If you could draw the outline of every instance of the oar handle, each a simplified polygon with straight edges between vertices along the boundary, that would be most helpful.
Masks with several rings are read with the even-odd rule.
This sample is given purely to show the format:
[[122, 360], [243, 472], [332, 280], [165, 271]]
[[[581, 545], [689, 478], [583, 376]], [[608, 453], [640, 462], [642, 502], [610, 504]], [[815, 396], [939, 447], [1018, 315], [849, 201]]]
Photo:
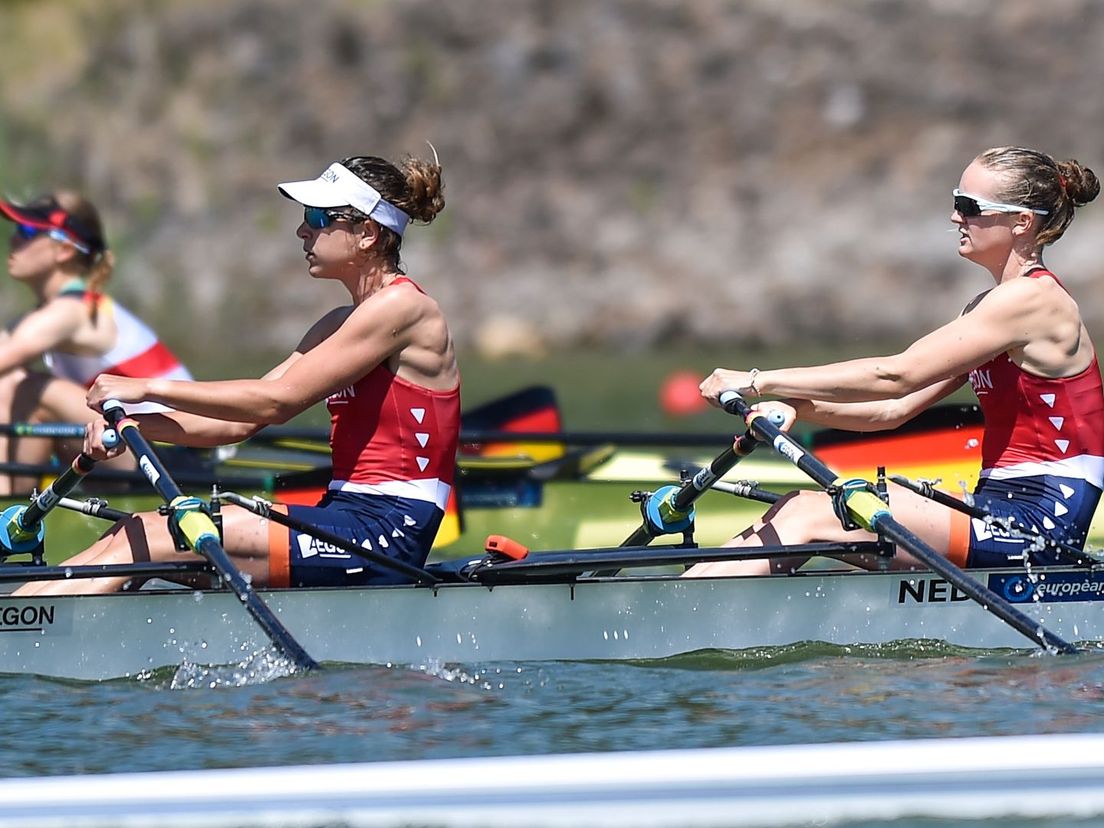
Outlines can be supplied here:
[[720, 396], [720, 401], [723, 408], [730, 413], [744, 418], [750, 432], [764, 442], [772, 445], [776, 451], [784, 456], [821, 486], [826, 488], [835, 484], [837, 476], [833, 471], [817, 458], [808, 452], [795, 438], [784, 432], [769, 418], [751, 408], [739, 393], [732, 391], [724, 391]]

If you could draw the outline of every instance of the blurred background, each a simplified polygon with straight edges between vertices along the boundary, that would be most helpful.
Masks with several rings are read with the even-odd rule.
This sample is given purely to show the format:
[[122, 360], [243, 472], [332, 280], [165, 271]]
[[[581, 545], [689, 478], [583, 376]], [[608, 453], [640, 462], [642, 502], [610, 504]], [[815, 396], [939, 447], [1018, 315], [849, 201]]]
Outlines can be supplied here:
[[[949, 192], [972, 157], [989, 146], [1024, 143], [1104, 171], [1104, 3], [1087, 0], [847, 0], [591, 0], [0, 0], [0, 190], [16, 198], [58, 187], [77, 187], [100, 205], [119, 264], [111, 291], [152, 323], [202, 378], [256, 375], [286, 355], [315, 317], [347, 298], [340, 288], [308, 279], [295, 230], [302, 212], [274, 190], [278, 181], [316, 176], [333, 159], [355, 154], [428, 155], [435, 145], [445, 170], [447, 209], [433, 225], [411, 231], [403, 248], [407, 269], [446, 308], [461, 355], [467, 405], [533, 382], [556, 386], [569, 427], [720, 429], [724, 414], [699, 411], [684, 390], [715, 365], [749, 368], [885, 352], [948, 320], [989, 283], [987, 273], [957, 258]], [[1104, 337], [1104, 203], [1086, 208], [1047, 259], [1076, 296], [1095, 335]], [[30, 294], [5, 281], [0, 290], [0, 315], [9, 320], [28, 307]]]

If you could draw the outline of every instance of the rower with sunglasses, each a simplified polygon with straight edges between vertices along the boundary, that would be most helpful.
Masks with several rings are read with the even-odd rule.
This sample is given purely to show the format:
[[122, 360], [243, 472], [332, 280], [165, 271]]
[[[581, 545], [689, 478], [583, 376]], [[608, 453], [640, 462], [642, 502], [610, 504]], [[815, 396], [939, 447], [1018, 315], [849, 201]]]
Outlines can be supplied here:
[[[101, 219], [93, 204], [76, 193], [63, 191], [44, 195], [24, 204], [0, 199], [0, 216], [13, 223], [7, 264], [10, 276], [33, 291], [38, 304], [0, 337], [0, 422], [88, 422], [101, 417], [85, 403], [86, 389], [101, 372], [127, 375], [190, 379], [188, 371], [147, 325], [102, 291], [113, 272], [114, 258], [105, 241]], [[79, 448], [59, 439], [53, 446], [49, 440], [0, 436], [0, 461], [34, 464], [46, 462], [52, 452], [69, 459]], [[27, 492], [36, 484], [36, 480], [0, 475], [0, 494]], [[49, 373], [27, 366], [41, 357]], [[129, 458], [121, 458], [115, 465], [130, 466]]]
[[[1096, 198], [1101, 187], [1094, 173], [1075, 160], [1058, 162], [1045, 153], [1019, 146], [987, 149], [969, 164], [953, 192], [952, 222], [958, 230], [958, 255], [986, 269], [996, 284], [975, 297], [957, 319], [918, 340], [900, 354], [811, 367], [748, 371], [716, 370], [702, 384], [702, 393], [714, 404], [726, 388], [749, 395], [785, 398], [759, 405], [784, 411], [787, 428], [798, 418], [817, 425], [860, 431], [877, 431], [898, 426], [968, 382], [978, 399], [985, 421], [980, 479], [972, 501], [1027, 534], [1006, 530], [1000, 523], [973, 518], [893, 484], [889, 500], [895, 518], [961, 567], [1005, 566], [1026, 561], [1043, 565], [1061, 562], [1053, 546], [1044, 547], [1032, 533], [1082, 549], [1104, 482], [1104, 397], [1096, 352], [1075, 300], [1043, 261], [1043, 250], [1062, 236], [1079, 208]], [[734, 546], [871, 539], [863, 530], [845, 530], [825, 492], [789, 494], [771, 507], [761, 520], [729, 543]], [[800, 557], [781, 560], [700, 564], [687, 572], [692, 576], [791, 572], [806, 561]], [[915, 563], [899, 550], [889, 566], [906, 569]], [[885, 561], [851, 558], [859, 567], [878, 568]]]
[[[147, 439], [197, 446], [221, 445], [246, 439], [266, 424], [281, 423], [323, 400], [331, 417], [332, 481], [318, 506], [282, 506], [298, 521], [341, 536], [355, 545], [420, 568], [427, 558], [453, 484], [460, 417], [459, 374], [448, 326], [439, 305], [405, 274], [399, 255], [408, 222], [430, 223], [444, 206], [440, 164], [407, 157], [398, 167], [379, 157], [353, 157], [330, 165], [317, 179], [280, 184], [280, 193], [305, 207], [298, 231], [311, 278], [338, 282], [349, 292], [351, 303], [328, 312], [308, 331], [292, 354], [262, 379], [186, 383], [162, 380], [101, 376], [88, 393], [88, 404], [96, 408], [108, 400], [155, 402], [172, 407], [172, 413], [136, 417]], [[235, 506], [222, 506], [223, 545], [236, 564], [258, 586], [325, 586], [392, 583], [405, 579], [391, 569]], [[181, 559], [163, 516], [150, 512], [122, 522], [91, 547], [67, 562], [74, 565]], [[121, 589], [125, 581], [118, 579], [45, 582], [23, 586], [19, 594], [101, 592]], [[91, 427], [84, 449], [98, 458], [112, 455], [102, 445], [103, 422]]]

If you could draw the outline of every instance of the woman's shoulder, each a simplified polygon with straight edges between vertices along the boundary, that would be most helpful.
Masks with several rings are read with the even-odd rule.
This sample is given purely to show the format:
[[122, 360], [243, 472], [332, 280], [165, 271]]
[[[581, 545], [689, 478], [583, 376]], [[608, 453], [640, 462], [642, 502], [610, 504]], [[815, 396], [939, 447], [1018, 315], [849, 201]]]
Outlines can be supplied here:
[[1043, 314], [1048, 317], [1052, 314], [1077, 313], [1077, 304], [1056, 278], [1048, 271], [1037, 271], [1038, 276], [1022, 276], [1004, 281], [979, 296], [968, 310], [975, 308], [984, 309], [987, 316], [1023, 321], [1038, 314]]
[[359, 307], [374, 310], [386, 310], [387, 313], [406, 312], [419, 317], [440, 314], [441, 310], [436, 300], [422, 289], [416, 282], [404, 276], [395, 280], [374, 294], [368, 301]]
[[1065, 294], [1065, 290], [1054, 276], [1048, 271], [1035, 271], [1031, 274], [1004, 281], [990, 289], [987, 293], [990, 299], [1004, 302], [1013, 301], [1022, 301], [1035, 297], [1043, 297], [1056, 292]]
[[67, 293], [62, 293], [49, 299], [30, 313], [40, 318], [47, 318], [59, 322], [66, 322], [76, 326], [88, 320], [89, 316], [86, 303], [78, 300], [81, 298]]

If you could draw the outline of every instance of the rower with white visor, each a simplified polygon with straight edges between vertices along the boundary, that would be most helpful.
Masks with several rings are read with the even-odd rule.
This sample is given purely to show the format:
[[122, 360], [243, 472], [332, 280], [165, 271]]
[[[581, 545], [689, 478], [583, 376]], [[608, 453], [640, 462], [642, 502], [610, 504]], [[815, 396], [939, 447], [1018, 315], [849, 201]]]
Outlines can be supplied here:
[[[331, 165], [317, 178], [280, 184], [279, 191], [305, 208], [298, 232], [311, 278], [340, 282], [352, 301], [327, 313], [310, 328], [292, 354], [262, 378], [189, 383], [102, 375], [88, 392], [88, 404], [97, 408], [109, 400], [158, 402], [174, 409], [173, 413], [137, 416], [141, 431], [148, 439], [194, 446], [212, 446], [241, 441], [268, 424], [283, 422], [323, 400], [330, 414], [333, 478], [317, 506], [284, 505], [288, 515], [372, 552], [419, 568], [426, 561], [453, 483], [460, 416], [459, 373], [447, 322], [438, 304], [405, 274], [400, 257], [403, 235], [411, 221], [427, 224], [445, 207], [440, 163], [406, 157], [398, 166], [376, 156], [356, 156]], [[327, 586], [395, 583], [405, 577], [365, 556], [329, 544], [238, 507], [223, 506], [223, 547], [255, 586]], [[88, 549], [66, 562], [76, 565], [178, 560], [180, 556], [163, 516], [148, 512], [123, 521]], [[102, 578], [84, 582], [55, 582], [23, 585], [20, 594], [102, 592], [122, 589], [126, 578]], [[119, 450], [104, 449], [100, 423], [86, 441], [86, 450], [100, 459]]]

